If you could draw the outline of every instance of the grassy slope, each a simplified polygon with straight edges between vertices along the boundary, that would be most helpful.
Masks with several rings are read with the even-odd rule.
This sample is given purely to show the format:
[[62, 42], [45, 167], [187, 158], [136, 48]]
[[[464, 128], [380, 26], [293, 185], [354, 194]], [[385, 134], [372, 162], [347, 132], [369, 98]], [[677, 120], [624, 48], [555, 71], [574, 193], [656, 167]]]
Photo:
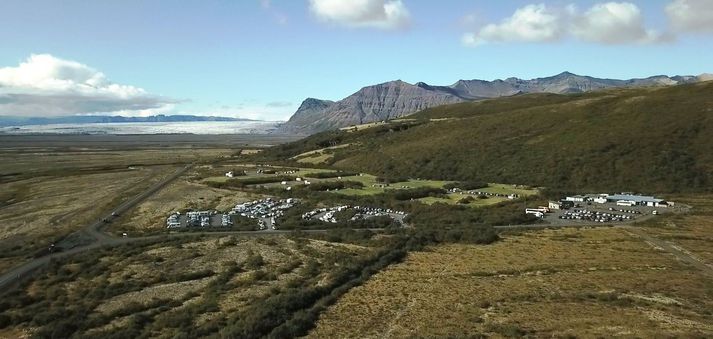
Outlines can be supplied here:
[[648, 192], [709, 191], [713, 178], [713, 98], [713, 82], [663, 88], [623, 89], [573, 95], [538, 94], [436, 107], [413, 115], [414, 122], [390, 124], [352, 133], [330, 131], [270, 150], [272, 156], [295, 155], [315, 148], [346, 143], [359, 143], [359, 146], [336, 150], [332, 162], [338, 167], [360, 170], [376, 174], [398, 175], [445, 180], [474, 180], [539, 185], [570, 190], [635, 190]]

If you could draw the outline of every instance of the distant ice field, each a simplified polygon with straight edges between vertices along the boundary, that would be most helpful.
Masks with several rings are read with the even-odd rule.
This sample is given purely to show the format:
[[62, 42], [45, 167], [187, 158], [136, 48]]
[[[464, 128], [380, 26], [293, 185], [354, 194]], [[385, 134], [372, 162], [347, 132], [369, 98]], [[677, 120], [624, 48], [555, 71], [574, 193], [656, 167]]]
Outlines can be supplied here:
[[118, 135], [127, 134], [265, 134], [275, 129], [279, 122], [254, 121], [232, 121], [224, 122], [205, 121], [201, 122], [152, 122], [130, 123], [98, 123], [76, 124], [57, 124], [12, 126], [0, 127], [0, 134], [114, 134]]

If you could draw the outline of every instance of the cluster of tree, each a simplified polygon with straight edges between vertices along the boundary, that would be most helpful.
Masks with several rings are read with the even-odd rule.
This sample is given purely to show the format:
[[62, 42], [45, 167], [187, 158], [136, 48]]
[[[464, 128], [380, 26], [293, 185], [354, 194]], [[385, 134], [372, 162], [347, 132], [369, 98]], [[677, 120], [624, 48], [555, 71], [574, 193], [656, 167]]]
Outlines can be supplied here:
[[445, 230], [451, 228], [465, 228], [498, 225], [505, 225], [528, 224], [536, 223], [538, 219], [531, 215], [525, 215], [522, 210], [522, 203], [508, 201], [479, 208], [458, 205], [438, 204], [423, 206], [421, 208], [413, 209], [405, 220], [415, 226], [426, 229]]
[[214, 182], [212, 181], [208, 183], [211, 187], [220, 188], [229, 188], [233, 187], [238, 188], [245, 187], [251, 185], [259, 185], [264, 184], [275, 183], [283, 181], [293, 181], [297, 178], [293, 176], [282, 175], [280, 176], [256, 177], [252, 178], [238, 179], [229, 179], [222, 182]]
[[391, 175], [393, 176], [380, 175], [375, 178], [375, 181], [381, 183], [388, 184], [400, 182], [405, 182], [411, 179], [407, 176], [397, 176]]
[[311, 178], [324, 179], [342, 177], [355, 176], [359, 174], [359, 173], [347, 171], [335, 171], [331, 172], [319, 172], [307, 174], [304, 175], [304, 177]]
[[395, 190], [393, 193], [394, 198], [401, 201], [414, 200], [426, 197], [443, 197], [447, 192], [443, 189], [439, 188], [427, 187], [420, 187], [422, 188], [405, 189]]
[[311, 191], [321, 191], [336, 190], [348, 188], [363, 188], [364, 186], [362, 182], [343, 180], [338, 181], [333, 181], [315, 182], [310, 184], [303, 187]]

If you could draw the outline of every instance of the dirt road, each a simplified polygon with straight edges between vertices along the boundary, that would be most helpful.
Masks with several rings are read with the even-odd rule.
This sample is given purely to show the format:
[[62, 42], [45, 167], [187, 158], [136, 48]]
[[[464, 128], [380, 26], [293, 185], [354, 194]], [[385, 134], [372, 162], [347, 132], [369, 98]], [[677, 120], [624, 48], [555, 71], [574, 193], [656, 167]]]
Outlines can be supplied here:
[[672, 255], [677, 259], [681, 261], [692, 265], [699, 269], [704, 273], [710, 276], [713, 276], [713, 265], [707, 263], [702, 259], [698, 257], [672, 242], [659, 239], [646, 233], [645, 230], [639, 227], [629, 226], [623, 226], [622, 229], [629, 234], [646, 242], [656, 249], [658, 250], [667, 252]]

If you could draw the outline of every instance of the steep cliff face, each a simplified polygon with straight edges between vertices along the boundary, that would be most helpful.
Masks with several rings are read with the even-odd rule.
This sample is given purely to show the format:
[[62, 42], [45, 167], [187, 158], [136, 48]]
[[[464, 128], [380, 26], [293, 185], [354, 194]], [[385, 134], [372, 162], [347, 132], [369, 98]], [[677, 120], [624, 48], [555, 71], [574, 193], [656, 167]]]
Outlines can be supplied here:
[[329, 113], [324, 118], [330, 125], [339, 126], [345, 126], [401, 117], [424, 109], [445, 104], [460, 102], [464, 100], [449, 93], [422, 88], [399, 80], [364, 88], [352, 95], [338, 102], [328, 109]]
[[281, 131], [290, 133], [307, 134], [329, 129], [401, 117], [428, 108], [441, 105], [460, 102], [465, 100], [450, 93], [438, 90], [424, 88], [398, 80], [372, 86], [365, 87], [346, 98], [337, 102], [322, 101], [314, 99], [305, 100], [292, 118], [281, 127]]
[[421, 82], [414, 85], [398, 80], [363, 88], [345, 99], [335, 102], [309, 98], [305, 100], [290, 120], [280, 127], [280, 131], [285, 133], [308, 134], [331, 129], [401, 117], [432, 107], [459, 102], [509, 96], [525, 93], [580, 93], [616, 87], [666, 86], [703, 81], [711, 76], [654, 76], [649, 78], [624, 80], [596, 78], [565, 72], [554, 76], [527, 80], [512, 78], [491, 81], [477, 80], [460, 80], [449, 86], [434, 86]]
[[310, 134], [316, 131], [329, 129], [332, 126], [318, 126], [317, 123], [320, 119], [324, 117], [324, 111], [333, 105], [334, 105], [334, 101], [316, 99], [314, 98], [306, 98], [297, 110], [286, 123], [279, 128], [278, 131], [283, 133], [298, 134]]

